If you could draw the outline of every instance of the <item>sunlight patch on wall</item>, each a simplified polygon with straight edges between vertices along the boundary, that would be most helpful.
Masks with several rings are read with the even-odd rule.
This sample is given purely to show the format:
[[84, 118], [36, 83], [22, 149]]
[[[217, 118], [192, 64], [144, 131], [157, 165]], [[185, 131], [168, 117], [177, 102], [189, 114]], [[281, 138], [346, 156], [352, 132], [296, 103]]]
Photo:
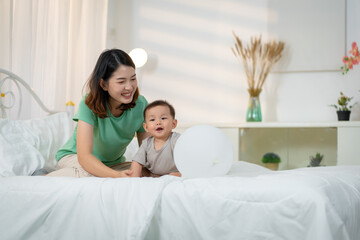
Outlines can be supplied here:
[[158, 62], [155, 70], [147, 73], [145, 65], [142, 77], [141, 93], [150, 101], [161, 98], [170, 101], [177, 109], [177, 114], [181, 121], [188, 122], [238, 122], [244, 119], [248, 98], [246, 77], [244, 77], [241, 65], [231, 51], [234, 41], [232, 33], [233, 29], [239, 35], [250, 39], [249, 35], [256, 35], [266, 32], [266, 23], [267, 17], [266, 2], [258, 0], [253, 2], [232, 0], [218, 1], [190, 1], [136, 0], [134, 4], [134, 47], [142, 47], [150, 54], [156, 55]]

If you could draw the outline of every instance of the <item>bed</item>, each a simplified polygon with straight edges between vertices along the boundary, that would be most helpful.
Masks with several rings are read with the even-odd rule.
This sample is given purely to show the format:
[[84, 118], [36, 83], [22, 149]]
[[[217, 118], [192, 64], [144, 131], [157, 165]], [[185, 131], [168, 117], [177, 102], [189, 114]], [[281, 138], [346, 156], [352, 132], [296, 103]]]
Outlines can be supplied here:
[[[68, 112], [54, 112], [48, 116], [36, 119], [22, 120], [0, 119], [0, 239], [238, 239], [295, 239], [354, 240], [360, 238], [360, 166], [339, 166], [304, 168], [282, 171], [271, 171], [261, 166], [241, 161], [234, 161], [230, 172], [225, 176], [209, 178], [181, 178], [170, 176], [165, 176], [158, 178], [127, 178], [117, 179], [92, 177], [80, 179], [64, 177], [30, 176], [40, 169], [53, 170], [55, 163], [54, 154], [71, 133], [72, 128]], [[137, 148], [132, 141], [126, 154], [131, 158]], [[68, 129], [56, 131], [49, 133], [50, 129]], [[21, 148], [12, 147], [20, 144]]]

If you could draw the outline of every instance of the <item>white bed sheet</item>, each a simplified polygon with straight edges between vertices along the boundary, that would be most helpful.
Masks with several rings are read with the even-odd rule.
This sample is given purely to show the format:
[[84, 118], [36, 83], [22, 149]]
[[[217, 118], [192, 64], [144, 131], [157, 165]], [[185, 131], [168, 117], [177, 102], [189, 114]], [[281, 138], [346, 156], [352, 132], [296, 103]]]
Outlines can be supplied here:
[[80, 179], [68, 178], [34, 177], [25, 176], [0, 178], [0, 239], [288, 239], [308, 239], [345, 240], [360, 239], [360, 166], [347, 166], [308, 168], [275, 172], [256, 165], [244, 162], [236, 162], [228, 175], [224, 177], [191, 179], [186, 179], [169, 176], [158, 178], [117, 179], [89, 178]]

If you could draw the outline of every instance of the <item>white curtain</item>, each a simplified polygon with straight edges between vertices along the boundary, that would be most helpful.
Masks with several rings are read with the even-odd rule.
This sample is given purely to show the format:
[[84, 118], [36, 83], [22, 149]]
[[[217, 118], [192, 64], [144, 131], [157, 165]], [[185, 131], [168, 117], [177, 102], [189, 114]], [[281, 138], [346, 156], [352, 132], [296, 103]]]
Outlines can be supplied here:
[[[106, 48], [106, 32], [108, 0], [0, 0], [0, 67], [11, 71], [23, 78], [34, 90], [44, 102], [48, 108], [58, 110], [65, 110], [65, 103], [71, 100], [77, 105], [82, 96], [84, 84], [87, 80], [93, 68], [100, 53]], [[40, 116], [44, 114], [28, 94], [24, 94], [21, 118], [31, 118]], [[10, 116], [18, 111], [10, 111]]]

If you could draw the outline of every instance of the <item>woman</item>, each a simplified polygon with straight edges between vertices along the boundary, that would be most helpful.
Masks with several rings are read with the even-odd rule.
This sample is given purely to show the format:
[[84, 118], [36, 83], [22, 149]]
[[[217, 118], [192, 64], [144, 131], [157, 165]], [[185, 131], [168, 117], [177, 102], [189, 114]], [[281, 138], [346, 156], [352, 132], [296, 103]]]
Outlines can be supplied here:
[[[89, 93], [80, 101], [78, 112], [75, 115], [73, 119], [78, 122], [73, 135], [57, 153], [56, 156], [58, 170], [52, 172], [47, 176], [60, 176], [83, 177], [93, 176], [102, 177], [125, 177], [130, 176], [131, 172], [128, 168], [130, 163], [124, 163], [125, 159], [123, 155], [127, 146], [131, 141], [136, 133], [140, 146], [142, 139], [148, 136], [143, 127], [143, 112], [147, 104], [146, 99], [140, 95], [138, 89], [134, 63], [127, 53], [118, 49], [112, 49], [102, 53], [99, 58], [88, 82]], [[128, 169], [120, 171], [118, 169]]]

